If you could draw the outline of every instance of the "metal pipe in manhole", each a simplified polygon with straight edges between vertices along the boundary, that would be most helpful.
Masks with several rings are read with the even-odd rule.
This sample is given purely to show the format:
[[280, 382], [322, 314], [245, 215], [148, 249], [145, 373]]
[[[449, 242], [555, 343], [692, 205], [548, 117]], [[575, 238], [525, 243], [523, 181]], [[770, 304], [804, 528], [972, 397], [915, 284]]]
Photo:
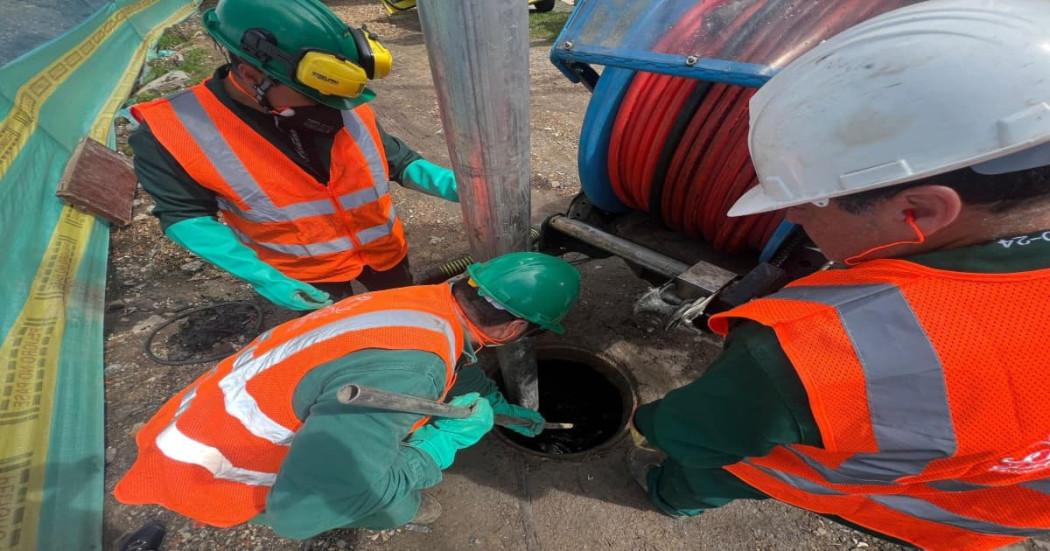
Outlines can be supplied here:
[[572, 430], [545, 431], [535, 438], [529, 438], [503, 428], [497, 429], [497, 434], [513, 448], [530, 454], [559, 459], [582, 459], [613, 446], [627, 433], [627, 427], [638, 401], [633, 380], [626, 370], [610, 359], [579, 346], [564, 344], [543, 344], [536, 347], [539, 381], [540, 411], [548, 421], [573, 423]]

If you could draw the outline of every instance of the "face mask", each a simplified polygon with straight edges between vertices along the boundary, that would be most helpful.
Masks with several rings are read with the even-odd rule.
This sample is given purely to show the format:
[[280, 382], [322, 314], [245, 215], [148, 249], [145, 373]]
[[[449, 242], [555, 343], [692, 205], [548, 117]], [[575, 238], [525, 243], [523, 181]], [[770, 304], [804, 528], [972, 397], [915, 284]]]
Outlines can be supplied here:
[[254, 98], [257, 103], [272, 114], [276, 116], [280, 127], [289, 130], [303, 130], [330, 135], [339, 131], [344, 126], [341, 112], [337, 109], [322, 105], [301, 106], [297, 107], [273, 106], [265, 95], [276, 83], [268, 77], [264, 77], [260, 82], [253, 85], [254, 93], [248, 92], [233, 74], [229, 79], [233, 86], [244, 94]]
[[301, 130], [330, 135], [339, 131], [343, 126], [342, 114], [339, 110], [323, 105], [311, 105], [313, 106], [288, 107], [284, 108], [277, 113], [278, 126], [287, 129]]

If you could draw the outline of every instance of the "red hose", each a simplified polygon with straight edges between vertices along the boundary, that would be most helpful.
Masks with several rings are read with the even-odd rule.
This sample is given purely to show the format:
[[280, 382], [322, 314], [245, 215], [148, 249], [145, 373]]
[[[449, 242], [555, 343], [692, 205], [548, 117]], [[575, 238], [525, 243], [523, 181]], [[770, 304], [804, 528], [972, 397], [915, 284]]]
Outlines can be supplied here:
[[[707, 85], [695, 80], [641, 72], [631, 82], [615, 120], [609, 146], [609, 174], [614, 192], [621, 201], [635, 209], [654, 213], [670, 228], [707, 241], [718, 251], [760, 250], [780, 223], [783, 213], [769, 213], [730, 219], [725, 215], [735, 201], [758, 182], [747, 150], [748, 122], [748, 102], [756, 90], [724, 84]], [[811, 0], [764, 0], [746, 4], [733, 0], [703, 0], [696, 3], [652, 49], [657, 51], [770, 64], [780, 67], [823, 40], [887, 8], [883, 3], [855, 0], [816, 3]], [[911, 2], [907, 0], [896, 0], [890, 9]]]

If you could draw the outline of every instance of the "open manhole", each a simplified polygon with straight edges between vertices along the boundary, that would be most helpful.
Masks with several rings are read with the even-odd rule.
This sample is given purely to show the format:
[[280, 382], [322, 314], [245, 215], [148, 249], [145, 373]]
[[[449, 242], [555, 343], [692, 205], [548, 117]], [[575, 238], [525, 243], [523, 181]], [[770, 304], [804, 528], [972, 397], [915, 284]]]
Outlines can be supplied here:
[[630, 377], [617, 365], [584, 349], [565, 345], [537, 347], [540, 411], [548, 422], [573, 423], [573, 429], [546, 430], [535, 438], [529, 438], [499, 426], [496, 431], [512, 446], [527, 452], [549, 457], [572, 459], [608, 448], [623, 436], [636, 404], [636, 397]]

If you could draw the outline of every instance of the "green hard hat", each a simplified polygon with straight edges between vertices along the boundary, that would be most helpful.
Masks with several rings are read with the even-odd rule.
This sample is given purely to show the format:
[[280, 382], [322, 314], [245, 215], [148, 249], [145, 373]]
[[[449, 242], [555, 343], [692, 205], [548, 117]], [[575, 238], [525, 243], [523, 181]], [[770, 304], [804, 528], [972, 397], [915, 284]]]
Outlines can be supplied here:
[[375, 93], [369, 89], [354, 98], [326, 95], [300, 83], [293, 77], [296, 67], [284, 60], [276, 58], [261, 59], [245, 48], [242, 41], [247, 31], [260, 30], [271, 36], [280, 50], [297, 59], [300, 52], [307, 49], [319, 50], [339, 55], [356, 63], [360, 58], [357, 46], [347, 24], [319, 0], [220, 0], [216, 6], [203, 13], [203, 24], [210, 36], [233, 54], [261, 70], [270, 77], [327, 106], [342, 110], [351, 109], [375, 98]]
[[518, 252], [504, 255], [482, 263], [475, 263], [468, 267], [468, 273], [479, 290], [479, 294], [492, 300], [514, 315], [560, 334], [565, 333], [561, 322], [578, 299], [580, 287], [580, 276], [575, 267], [561, 259], [541, 253], [529, 252]]

